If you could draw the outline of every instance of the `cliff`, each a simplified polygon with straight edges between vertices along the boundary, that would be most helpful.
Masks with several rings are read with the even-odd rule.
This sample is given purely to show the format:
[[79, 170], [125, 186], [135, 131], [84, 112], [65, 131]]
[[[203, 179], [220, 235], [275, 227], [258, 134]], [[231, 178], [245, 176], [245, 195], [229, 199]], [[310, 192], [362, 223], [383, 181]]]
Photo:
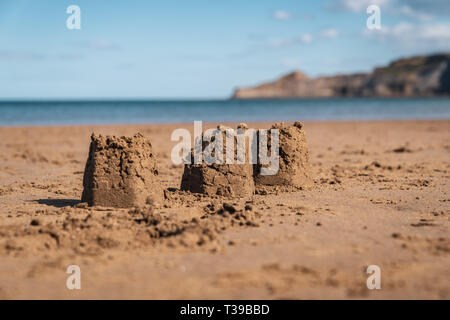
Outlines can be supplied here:
[[450, 95], [450, 53], [414, 57], [395, 60], [387, 66], [374, 69], [371, 73], [330, 76], [311, 78], [300, 72], [296, 71], [284, 76], [273, 82], [266, 83], [250, 88], [237, 88], [233, 96], [234, 99], [277, 98], [322, 97], [410, 97], [429, 96]]

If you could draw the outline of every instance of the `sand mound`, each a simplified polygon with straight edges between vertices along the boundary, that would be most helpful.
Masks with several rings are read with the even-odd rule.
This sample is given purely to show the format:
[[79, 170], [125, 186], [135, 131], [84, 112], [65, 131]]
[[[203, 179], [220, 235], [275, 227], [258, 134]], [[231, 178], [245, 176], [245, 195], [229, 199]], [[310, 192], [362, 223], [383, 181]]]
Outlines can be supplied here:
[[[237, 164], [236, 161], [232, 164], [225, 163], [226, 143], [224, 127], [219, 125], [218, 129], [222, 130], [223, 142], [223, 164], [218, 164], [214, 163], [209, 165], [205, 163], [200, 164], [185, 164], [180, 190], [209, 195], [218, 195], [230, 197], [248, 197], [254, 195], [253, 165], [248, 163], [241, 164]], [[234, 137], [234, 160], [236, 160], [236, 151], [237, 141]], [[209, 146], [209, 142], [203, 142], [202, 151]], [[245, 130], [247, 125], [241, 123], [238, 128]], [[192, 155], [191, 162], [192, 163]]]
[[162, 201], [163, 194], [158, 175], [156, 161], [150, 141], [140, 134], [137, 134], [132, 137], [97, 136], [92, 134], [89, 155], [84, 172], [82, 202], [86, 202], [91, 206], [101, 206], [125, 208], [144, 205], [150, 203], [156, 203]]
[[[313, 184], [311, 176], [311, 170], [309, 160], [309, 153], [302, 122], [296, 122], [292, 125], [286, 125], [282, 123], [273, 124], [272, 129], [278, 129], [280, 134], [279, 139], [279, 169], [276, 175], [261, 175], [260, 172], [262, 165], [255, 166], [255, 185], [262, 185], [292, 186], [298, 188], [304, 188]], [[268, 135], [268, 150], [271, 151], [271, 146], [270, 135]]]

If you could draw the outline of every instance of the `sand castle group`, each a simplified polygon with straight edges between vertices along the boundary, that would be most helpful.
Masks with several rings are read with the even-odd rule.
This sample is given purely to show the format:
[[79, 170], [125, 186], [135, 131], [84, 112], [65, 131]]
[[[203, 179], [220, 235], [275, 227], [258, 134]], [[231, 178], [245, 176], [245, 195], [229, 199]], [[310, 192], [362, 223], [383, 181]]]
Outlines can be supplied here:
[[[137, 134], [132, 137], [124, 137], [104, 136], [92, 134], [88, 158], [84, 172], [82, 202], [86, 202], [91, 206], [101, 206], [125, 208], [157, 203], [162, 202], [164, 195], [163, 188], [159, 179], [157, 167], [157, 161], [150, 141], [141, 134]], [[305, 188], [312, 184], [309, 156], [304, 129], [301, 122], [295, 122], [292, 126], [281, 123], [274, 124], [271, 129], [279, 129], [279, 167], [277, 173], [272, 175], [262, 175], [261, 170], [265, 165], [261, 163], [225, 164], [205, 164], [185, 164], [180, 189], [184, 191], [209, 195], [218, 195], [230, 197], [249, 197], [255, 193], [255, 186], [291, 186], [297, 188]], [[267, 147], [269, 153], [271, 147], [269, 139]], [[208, 143], [203, 143], [203, 148], [207, 148]], [[244, 123], [239, 128], [246, 127]]]

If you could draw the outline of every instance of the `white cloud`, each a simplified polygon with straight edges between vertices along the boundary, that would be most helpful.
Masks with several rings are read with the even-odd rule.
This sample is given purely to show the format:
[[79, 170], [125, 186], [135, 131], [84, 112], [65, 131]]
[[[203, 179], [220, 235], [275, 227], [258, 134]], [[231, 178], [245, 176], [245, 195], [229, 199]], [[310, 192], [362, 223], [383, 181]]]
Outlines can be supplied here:
[[286, 11], [282, 10], [278, 10], [273, 13], [273, 17], [278, 20], [288, 20], [292, 18], [292, 14]]
[[431, 51], [450, 50], [450, 24], [446, 23], [441, 23], [423, 24], [417, 25], [405, 22], [403, 22], [391, 27], [384, 26], [379, 30], [363, 30], [363, 35], [374, 38], [381, 41], [390, 43], [395, 46], [411, 50], [424, 50]]
[[419, 35], [422, 38], [428, 40], [445, 41], [449, 41], [449, 47], [450, 45], [450, 24], [432, 24], [434, 25], [429, 25], [422, 28], [421, 29]]
[[367, 7], [371, 5], [375, 5], [382, 6], [388, 4], [388, 0], [335, 0], [326, 6], [330, 9], [341, 11], [362, 12], [364, 12], [367, 8]]
[[301, 34], [300, 40], [301, 42], [306, 44], [311, 43], [313, 38], [312, 38], [311, 34], [307, 33], [306, 33], [302, 35]]
[[369, 5], [377, 5], [382, 9], [382, 14], [386, 13], [407, 18], [415, 19], [421, 21], [429, 21], [433, 19], [435, 15], [450, 15], [450, 0], [432, 0], [434, 1], [426, 0], [333, 0], [326, 5], [327, 10], [328, 9], [339, 11], [361, 13], [365, 11]]
[[336, 38], [338, 35], [338, 31], [336, 29], [330, 28], [328, 29], [322, 30], [321, 33], [322, 36], [328, 38]]
[[421, 21], [428, 21], [433, 19], [433, 15], [429, 14], [414, 10], [410, 7], [406, 5], [401, 7], [398, 10], [401, 14], [411, 18], [417, 19]]
[[410, 8], [414, 11], [422, 14], [437, 15], [450, 15], [450, 1], [446, 0], [431, 0], [433, 1], [427, 0], [395, 0], [400, 5], [404, 5]]

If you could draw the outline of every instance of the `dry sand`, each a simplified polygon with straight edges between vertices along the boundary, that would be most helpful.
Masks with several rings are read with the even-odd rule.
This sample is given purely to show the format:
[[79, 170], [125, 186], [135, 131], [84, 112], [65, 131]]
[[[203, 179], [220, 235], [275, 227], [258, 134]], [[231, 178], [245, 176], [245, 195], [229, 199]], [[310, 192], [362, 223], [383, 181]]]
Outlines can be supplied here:
[[[360, 298], [450, 298], [450, 240], [449, 236], [450, 168], [450, 120], [440, 121], [305, 123], [314, 184], [311, 189], [298, 191], [281, 187], [271, 190], [261, 190], [249, 199], [229, 199], [216, 196], [197, 195], [179, 190], [184, 166], [171, 165], [170, 152], [175, 143], [170, 141], [171, 130], [182, 127], [192, 130], [193, 124], [175, 125], [95, 126], [29, 128], [0, 128], [0, 299], [24, 298], [41, 299], [49, 298], [200, 299], [233, 298], [237, 299]], [[159, 176], [165, 189], [165, 201], [157, 208], [123, 209], [89, 208], [79, 204], [83, 188], [82, 181], [92, 133], [133, 136], [137, 131], [150, 139], [157, 157]], [[367, 290], [365, 269], [372, 264], [381, 266], [382, 290]], [[82, 273], [82, 290], [66, 289], [66, 267], [73, 264], [79, 265]], [[248, 124], [253, 128], [269, 128], [271, 124]]]

